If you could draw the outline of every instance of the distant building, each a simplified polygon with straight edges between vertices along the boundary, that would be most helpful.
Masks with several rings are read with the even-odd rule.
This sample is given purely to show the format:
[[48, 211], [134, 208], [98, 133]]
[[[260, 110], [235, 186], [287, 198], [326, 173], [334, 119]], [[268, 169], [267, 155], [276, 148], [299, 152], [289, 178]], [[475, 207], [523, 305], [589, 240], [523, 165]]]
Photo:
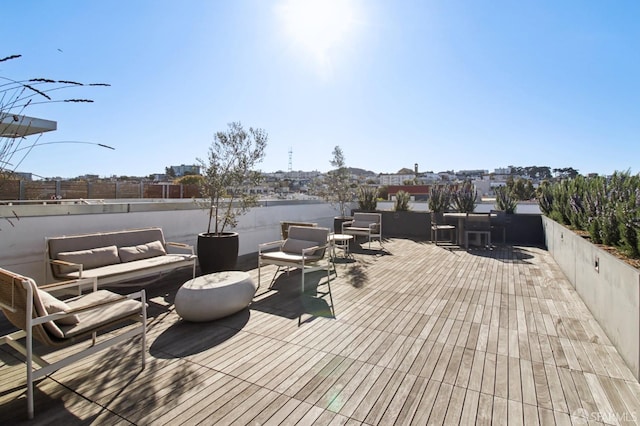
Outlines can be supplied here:
[[507, 168], [498, 168], [494, 169], [494, 174], [499, 175], [511, 175], [511, 168], [509, 167], [505, 167]]
[[175, 166], [170, 166], [174, 173], [176, 177], [181, 177], [187, 175], [199, 175], [200, 173], [200, 166], [196, 165], [187, 165], [181, 164], [183, 165]]
[[403, 185], [405, 181], [413, 181], [416, 176], [413, 174], [380, 174], [380, 184], [388, 186], [397, 185]]
[[388, 185], [388, 200], [395, 200], [396, 196], [399, 191], [403, 191], [410, 194], [411, 199], [415, 201], [424, 201], [428, 200], [430, 192], [431, 186], [429, 185]]
[[423, 172], [425, 173], [420, 173], [418, 177], [417, 178], [418, 183], [426, 184], [427, 183], [439, 182], [442, 181], [442, 177], [439, 175], [435, 173], [429, 172]]
[[458, 178], [459, 178], [466, 179], [464, 178], [473, 179], [480, 179], [483, 175], [488, 174], [488, 170], [483, 170], [477, 169], [479, 170], [459, 170], [456, 174]]

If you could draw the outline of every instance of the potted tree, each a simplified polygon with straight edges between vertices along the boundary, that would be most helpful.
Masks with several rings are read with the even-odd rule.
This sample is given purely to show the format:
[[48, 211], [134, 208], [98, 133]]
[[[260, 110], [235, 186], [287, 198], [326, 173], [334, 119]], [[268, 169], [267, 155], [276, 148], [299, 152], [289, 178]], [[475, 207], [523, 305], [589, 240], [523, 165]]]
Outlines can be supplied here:
[[342, 149], [337, 145], [332, 152], [333, 157], [329, 163], [336, 168], [328, 172], [327, 183], [327, 190], [324, 197], [329, 201], [337, 205], [340, 212], [340, 216], [334, 217], [334, 229], [335, 233], [341, 233], [342, 226], [342, 222], [352, 219], [346, 214], [347, 204], [353, 200], [353, 191], [351, 185], [349, 172]]
[[228, 123], [228, 130], [217, 132], [209, 149], [207, 160], [198, 159], [203, 171], [202, 194], [205, 199], [203, 205], [208, 211], [208, 223], [206, 232], [198, 234], [197, 251], [201, 271], [205, 274], [219, 271], [235, 269], [237, 261], [239, 242], [238, 232], [229, 231], [237, 226], [238, 217], [244, 214], [257, 203], [257, 196], [247, 189], [260, 183], [262, 177], [259, 171], [254, 170], [255, 166], [263, 160], [268, 137], [264, 130], [251, 128], [245, 130], [240, 122]]

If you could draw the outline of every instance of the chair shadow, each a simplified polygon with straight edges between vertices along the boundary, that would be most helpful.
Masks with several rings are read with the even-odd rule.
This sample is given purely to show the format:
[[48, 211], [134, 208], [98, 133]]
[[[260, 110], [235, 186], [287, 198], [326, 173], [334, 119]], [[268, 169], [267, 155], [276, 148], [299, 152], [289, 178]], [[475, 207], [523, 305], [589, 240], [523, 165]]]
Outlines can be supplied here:
[[[289, 272], [280, 272], [268, 289], [263, 290], [258, 293], [249, 307], [250, 309], [283, 317], [289, 319], [299, 319], [304, 315], [310, 315], [314, 317], [334, 318], [331, 307], [325, 299], [325, 292], [327, 276], [325, 271], [310, 272], [305, 275], [305, 293], [301, 292], [301, 272], [298, 268]], [[335, 277], [332, 271], [331, 276], [332, 282]]]
[[370, 249], [367, 241], [361, 243], [355, 242], [350, 246], [350, 254], [357, 254], [375, 256], [379, 256], [394, 255], [387, 250], [377, 241], [371, 242], [372, 246]]

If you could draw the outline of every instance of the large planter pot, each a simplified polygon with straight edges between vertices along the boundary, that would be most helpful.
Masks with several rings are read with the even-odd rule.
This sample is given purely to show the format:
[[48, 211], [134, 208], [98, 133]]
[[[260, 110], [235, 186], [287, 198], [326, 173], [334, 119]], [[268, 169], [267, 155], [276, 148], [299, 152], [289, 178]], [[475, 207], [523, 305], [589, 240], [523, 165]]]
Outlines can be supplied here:
[[334, 217], [334, 233], [339, 234], [343, 233], [342, 232], [342, 223], [346, 221], [350, 221], [354, 218], [350, 216], [336, 216], [338, 217]]
[[220, 271], [235, 270], [237, 261], [239, 246], [239, 237], [237, 232], [227, 232], [219, 234], [209, 233], [199, 233], [197, 243], [197, 252], [201, 274], [207, 274]]

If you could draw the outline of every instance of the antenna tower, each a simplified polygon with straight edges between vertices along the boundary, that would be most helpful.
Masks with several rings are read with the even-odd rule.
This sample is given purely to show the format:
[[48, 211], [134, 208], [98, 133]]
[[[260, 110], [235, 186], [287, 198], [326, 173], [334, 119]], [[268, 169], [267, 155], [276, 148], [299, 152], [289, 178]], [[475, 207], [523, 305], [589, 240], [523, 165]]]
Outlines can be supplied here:
[[292, 148], [290, 147], [288, 151], [288, 172], [291, 173], [292, 171]]

